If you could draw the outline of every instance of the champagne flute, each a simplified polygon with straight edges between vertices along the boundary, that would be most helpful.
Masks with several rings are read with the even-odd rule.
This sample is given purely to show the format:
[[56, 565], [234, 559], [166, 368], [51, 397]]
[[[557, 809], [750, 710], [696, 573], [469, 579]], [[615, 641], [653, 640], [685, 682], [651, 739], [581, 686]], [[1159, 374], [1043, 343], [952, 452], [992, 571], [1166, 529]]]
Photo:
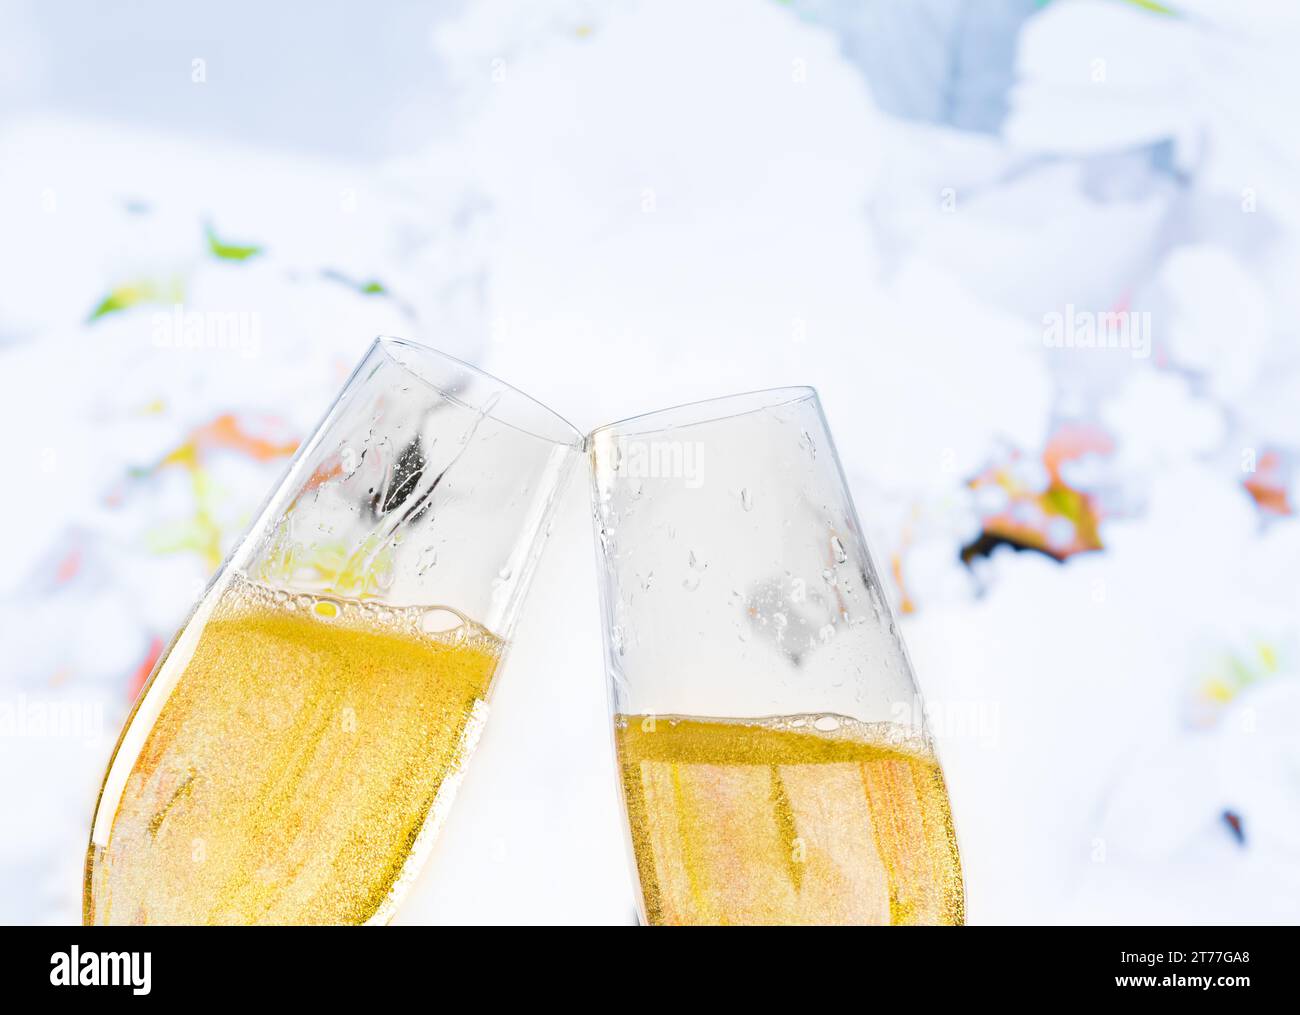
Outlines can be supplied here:
[[774, 924], [794, 923], [957, 924], [964, 922], [964, 888], [947, 793], [901, 638], [877, 576], [815, 390], [795, 387], [750, 393], [668, 409], [599, 428], [589, 438], [614, 741], [643, 921], [652, 924]]
[[491, 690], [545, 537], [552, 506], [583, 446], [582, 436], [560, 417], [520, 392], [469, 365], [409, 341], [377, 339], [158, 663], [135, 705], [108, 766], [92, 826], [83, 890], [85, 923], [385, 923], [425, 858], [485, 720]]

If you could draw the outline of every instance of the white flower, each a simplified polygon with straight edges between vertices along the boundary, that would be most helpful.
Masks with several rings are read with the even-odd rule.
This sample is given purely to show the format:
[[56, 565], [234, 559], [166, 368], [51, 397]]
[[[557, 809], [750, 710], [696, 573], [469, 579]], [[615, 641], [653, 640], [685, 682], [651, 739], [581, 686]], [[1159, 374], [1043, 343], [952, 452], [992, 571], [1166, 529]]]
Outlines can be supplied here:
[[1270, 293], [1227, 248], [1206, 244], [1175, 248], [1162, 264], [1155, 288], [1163, 306], [1159, 333], [1174, 363], [1205, 376], [1210, 391], [1221, 398], [1239, 400], [1258, 376], [1273, 335]]
[[1184, 377], [1143, 366], [1132, 368], [1118, 394], [1104, 403], [1100, 415], [1108, 430], [1117, 437], [1117, 456], [1119, 467], [1133, 478], [1155, 468], [1180, 462], [1216, 449], [1225, 437], [1225, 424], [1221, 410], [1215, 404], [1191, 395], [1188, 383]]
[[1232, 4], [1176, 1], [1170, 5], [1183, 16], [1171, 17], [1103, 0], [1049, 4], [1022, 30], [1018, 66], [1021, 82], [1014, 90], [1004, 136], [1018, 149], [1076, 155], [1119, 150], [1172, 140], [1174, 165], [1193, 176], [1196, 185], [1238, 201], [1254, 200], [1261, 211], [1300, 223], [1300, 199], [1293, 182], [1300, 163], [1300, 133], [1295, 132], [1291, 99], [1300, 89], [1300, 67], [1294, 57], [1300, 38], [1300, 21], [1291, 5], [1259, 2]]

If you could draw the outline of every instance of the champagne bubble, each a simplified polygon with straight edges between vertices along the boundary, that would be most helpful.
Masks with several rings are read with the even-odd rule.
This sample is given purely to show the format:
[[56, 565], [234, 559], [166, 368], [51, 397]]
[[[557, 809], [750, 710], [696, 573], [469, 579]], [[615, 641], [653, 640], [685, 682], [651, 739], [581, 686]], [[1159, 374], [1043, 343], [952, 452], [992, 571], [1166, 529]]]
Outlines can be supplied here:
[[433, 607], [428, 609], [421, 615], [419, 623], [421, 630], [428, 634], [444, 634], [455, 630], [465, 625], [465, 618], [457, 611], [444, 607]]

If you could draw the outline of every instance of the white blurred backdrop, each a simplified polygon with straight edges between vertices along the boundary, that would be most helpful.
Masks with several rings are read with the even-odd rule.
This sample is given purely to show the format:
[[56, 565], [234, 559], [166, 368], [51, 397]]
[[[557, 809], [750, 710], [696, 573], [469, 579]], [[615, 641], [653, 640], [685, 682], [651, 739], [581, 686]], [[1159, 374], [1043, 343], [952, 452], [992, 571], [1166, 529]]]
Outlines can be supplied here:
[[[818, 387], [930, 707], [954, 801], [974, 922], [1295, 922], [1300, 919], [1300, 482], [1300, 63], [1300, 9], [1263, 0], [1017, 0], [614, 2], [93, 4], [0, 1], [0, 431], [6, 438], [0, 581], [0, 921], [76, 922], [92, 798], [118, 730], [151, 663], [371, 338], [399, 334], [473, 360], [586, 428], [657, 407], [764, 386]], [[586, 485], [576, 481], [563, 502], [480, 748], [403, 922], [631, 922], [634, 906], [612, 769]], [[237, 341], [189, 348], [158, 341], [158, 319], [182, 311], [244, 315]]]

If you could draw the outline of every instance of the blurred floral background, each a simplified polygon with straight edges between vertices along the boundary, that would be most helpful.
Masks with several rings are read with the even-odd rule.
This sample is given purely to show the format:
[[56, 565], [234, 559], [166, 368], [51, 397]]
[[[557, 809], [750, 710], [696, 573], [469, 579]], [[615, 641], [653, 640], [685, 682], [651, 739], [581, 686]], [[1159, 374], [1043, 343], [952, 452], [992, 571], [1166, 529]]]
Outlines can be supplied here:
[[[119, 727], [155, 658], [373, 336], [392, 333], [430, 343], [521, 386], [584, 429], [652, 408], [753, 388], [809, 382], [820, 392], [930, 707], [954, 801], [974, 922], [1295, 922], [1300, 920], [1300, 123], [1300, 7], [1261, 0], [1010, 0], [440, 3], [41, 4], [0, 0], [0, 431], [6, 435], [0, 592], [0, 921], [75, 922], [93, 798]], [[633, 903], [613, 776], [585, 484], [575, 481], [564, 502], [480, 750], [404, 921], [631, 922]]]

